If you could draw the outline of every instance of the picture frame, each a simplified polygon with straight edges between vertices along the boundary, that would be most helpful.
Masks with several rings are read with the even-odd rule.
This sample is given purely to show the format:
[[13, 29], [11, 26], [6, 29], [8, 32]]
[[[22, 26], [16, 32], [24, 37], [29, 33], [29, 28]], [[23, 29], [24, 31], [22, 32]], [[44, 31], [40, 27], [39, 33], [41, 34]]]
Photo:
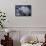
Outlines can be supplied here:
[[15, 8], [15, 16], [32, 16], [32, 8], [31, 7], [33, 6], [29, 5], [16, 5]]

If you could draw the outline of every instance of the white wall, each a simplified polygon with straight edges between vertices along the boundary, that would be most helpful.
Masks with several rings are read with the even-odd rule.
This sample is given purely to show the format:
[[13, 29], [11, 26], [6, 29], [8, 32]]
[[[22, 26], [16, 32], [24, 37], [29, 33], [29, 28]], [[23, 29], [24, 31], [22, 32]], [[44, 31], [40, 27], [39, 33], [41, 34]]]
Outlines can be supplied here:
[[[6, 26], [9, 27], [46, 27], [46, 0], [0, 0], [0, 10], [5, 11], [8, 19]], [[26, 4], [32, 5], [32, 16], [28, 17], [16, 17], [15, 14], [15, 5], [17, 4], [22, 4], [26, 5], [24, 4], [28, 5]]]
[[[20, 34], [20, 36], [28, 33], [29, 32], [30, 34], [31, 31], [46, 31], [46, 0], [0, 0], [0, 10], [4, 11], [5, 13], [6, 11], [7, 20], [8, 20], [6, 24], [6, 27], [12, 27], [14, 28], [10, 28], [13, 32], [13, 30], [16, 31], [21, 31]], [[32, 5], [32, 16], [28, 17], [16, 17], [15, 14], [15, 5], [17, 4], [22, 4], [26, 5], [24, 4], [28, 5], [26, 4]], [[18, 35], [16, 33], [16, 35], [18, 39]], [[19, 27], [17, 28], [16, 28], [15, 27]], [[20, 27], [22, 28], [18, 28]], [[23, 29], [23, 27], [24, 27], [24, 28]], [[24, 31], [26, 32], [23, 32]], [[46, 33], [46, 32], [45, 32], [45, 33]]]

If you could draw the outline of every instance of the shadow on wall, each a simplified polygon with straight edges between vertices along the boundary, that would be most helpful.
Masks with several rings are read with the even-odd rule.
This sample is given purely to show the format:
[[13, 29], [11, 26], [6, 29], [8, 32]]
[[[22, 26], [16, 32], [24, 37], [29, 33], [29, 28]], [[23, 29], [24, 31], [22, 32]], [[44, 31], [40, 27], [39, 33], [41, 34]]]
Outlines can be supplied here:
[[20, 41], [14, 40], [13, 41], [13, 46], [21, 46], [21, 45]]

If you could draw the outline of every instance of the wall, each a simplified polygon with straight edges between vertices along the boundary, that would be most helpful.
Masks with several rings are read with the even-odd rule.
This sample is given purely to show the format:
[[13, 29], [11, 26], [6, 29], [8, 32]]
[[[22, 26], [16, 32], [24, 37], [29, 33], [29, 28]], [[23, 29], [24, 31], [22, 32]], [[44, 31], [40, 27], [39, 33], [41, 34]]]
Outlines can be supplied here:
[[[7, 16], [7, 21], [8, 19], [6, 26], [7, 27], [46, 27], [46, 0], [0, 0], [0, 10], [5, 11]], [[16, 17], [15, 14], [15, 5], [17, 4], [28, 4], [32, 5], [32, 16], [30, 17]]]
[[[27, 35], [28, 32], [35, 31], [46, 31], [46, 0], [0, 0], [0, 9], [5, 12], [6, 12], [7, 18], [7, 23], [5, 23], [5, 26], [9, 28], [7, 29], [11, 29], [13, 32], [13, 30], [16, 31], [21, 31], [20, 34], [20, 36], [26, 33]], [[17, 4], [31, 4], [32, 6], [32, 16], [30, 17], [16, 17], [15, 14], [15, 5]], [[25, 33], [22, 31], [27, 31]], [[17, 35], [17, 34], [16, 33], [16, 35]]]

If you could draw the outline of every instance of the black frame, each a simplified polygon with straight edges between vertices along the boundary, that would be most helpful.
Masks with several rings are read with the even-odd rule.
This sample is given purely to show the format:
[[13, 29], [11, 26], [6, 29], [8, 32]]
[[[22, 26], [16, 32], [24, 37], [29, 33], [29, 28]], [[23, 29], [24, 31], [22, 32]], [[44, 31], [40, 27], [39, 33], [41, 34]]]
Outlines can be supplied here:
[[[31, 5], [17, 5], [15, 6], [15, 16], [32, 16], [32, 6]], [[26, 10], [26, 12], [24, 11], [25, 13], [23, 13], [23, 9], [25, 8], [25, 9], [28, 9], [28, 11]], [[27, 12], [27, 14], [26, 13]], [[23, 8], [23, 9], [22, 9]], [[28, 11], [29, 11], [29, 12]], [[17, 15], [18, 14], [18, 15]]]

